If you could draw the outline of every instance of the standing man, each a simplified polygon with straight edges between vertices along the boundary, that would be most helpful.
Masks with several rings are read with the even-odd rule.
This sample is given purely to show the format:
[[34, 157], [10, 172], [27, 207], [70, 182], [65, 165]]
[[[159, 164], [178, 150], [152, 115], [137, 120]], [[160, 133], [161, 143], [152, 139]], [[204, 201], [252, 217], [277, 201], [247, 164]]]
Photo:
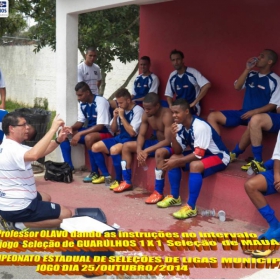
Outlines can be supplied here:
[[280, 224], [279, 220], [275, 217], [275, 212], [266, 201], [265, 196], [280, 193], [280, 133], [278, 133], [277, 142], [275, 146], [272, 158], [274, 161], [274, 165], [273, 169], [270, 169], [257, 175], [250, 179], [245, 183], [245, 189], [247, 194], [252, 202], [258, 210], [261, 215], [267, 222], [269, 226], [268, 230], [258, 238], [263, 240], [263, 238], [268, 240], [275, 239], [280, 242]]
[[[228, 151], [215, 130], [205, 121], [190, 113], [190, 105], [183, 99], [175, 100], [171, 109], [173, 113], [174, 122], [171, 129], [172, 136], [171, 140], [174, 153], [170, 159], [165, 159], [162, 169], [165, 171], [169, 170], [168, 175], [170, 183], [172, 195], [168, 195], [161, 201], [157, 203], [157, 206], [163, 208], [181, 205], [181, 199], [179, 195], [179, 190], [181, 179], [181, 167], [184, 170], [189, 170], [189, 179], [188, 186], [189, 196], [186, 205], [172, 215], [178, 219], [184, 219], [193, 217], [197, 215], [196, 202], [199, 196], [204, 178], [223, 170], [227, 167], [230, 159]], [[191, 147], [191, 151], [186, 151], [187, 146]]]
[[93, 178], [98, 178], [99, 176], [98, 168], [93, 157], [94, 157], [91, 148], [94, 143], [99, 141], [103, 139], [111, 138], [113, 136], [109, 130], [110, 117], [109, 108], [109, 104], [107, 100], [103, 97], [94, 95], [91, 91], [88, 84], [84, 82], [79, 82], [75, 87], [76, 94], [78, 102], [78, 119], [76, 123], [70, 127], [68, 132], [73, 135], [71, 142], [67, 139], [60, 145], [64, 161], [68, 163], [74, 171], [74, 168], [71, 157], [71, 146], [77, 146], [78, 143], [85, 145], [88, 151], [91, 167], [91, 173], [82, 180], [85, 182], [91, 182]]
[[100, 68], [97, 64], [93, 63], [96, 61], [97, 55], [97, 51], [93, 47], [89, 47], [86, 52], [85, 61], [81, 62], [78, 66], [78, 82], [84, 81], [85, 82], [89, 85], [90, 89], [94, 95], [98, 95], [99, 93], [99, 86], [100, 88], [102, 78]]
[[139, 61], [140, 67], [141, 72], [142, 70], [142, 74], [138, 75], [135, 80], [134, 83], [132, 93], [132, 100], [137, 103], [135, 104], [141, 105], [145, 96], [150, 92], [158, 93], [159, 81], [158, 77], [150, 71], [151, 61], [150, 63], [150, 58], [147, 56], [142, 56]]
[[0, 109], [4, 109], [3, 110], [5, 109], [6, 93], [6, 87], [4, 77], [2, 72], [0, 68], [0, 88], [1, 102]]
[[[144, 112], [142, 116], [142, 120], [138, 137], [137, 136], [137, 141], [131, 141], [124, 143], [122, 151], [122, 159], [121, 163], [122, 167], [123, 180], [119, 187], [112, 189], [116, 192], [124, 191], [132, 188], [131, 176], [132, 178], [131, 170], [131, 166], [133, 154], [137, 152], [137, 158], [139, 165], [143, 165], [146, 161], [148, 157], [154, 157], [157, 149], [165, 147], [166, 151], [170, 153], [171, 135], [171, 126], [173, 121], [172, 116], [172, 111], [168, 108], [164, 108], [161, 106], [159, 97], [156, 93], [150, 92], [144, 97], [143, 104]], [[155, 161], [157, 162], [155, 171], [156, 181], [155, 180], [156, 189], [150, 197], [146, 201], [147, 204], [153, 204], [163, 199], [163, 194], [157, 191], [158, 177], [161, 177], [159, 163], [164, 161], [158, 156]], [[154, 140], [145, 140], [145, 136], [150, 126], [155, 133], [156, 139]]]
[[211, 86], [210, 82], [198, 71], [195, 69], [184, 65], [184, 54], [180, 51], [175, 49], [170, 52], [170, 59], [175, 70], [170, 75], [166, 86], [165, 95], [170, 108], [171, 108], [174, 95], [176, 99], [182, 98], [186, 100], [190, 105], [192, 115], [193, 114], [199, 115], [201, 110], [199, 105], [199, 101], [204, 97]]
[[[278, 55], [271, 49], [266, 49], [256, 58], [252, 58], [247, 61], [245, 69], [234, 85], [236, 90], [241, 90], [245, 88], [245, 94], [242, 109], [240, 110], [226, 110], [218, 112], [218, 111], [210, 113], [208, 117], [208, 121], [216, 131], [220, 134], [219, 125], [223, 125], [226, 127], [235, 127], [241, 125], [247, 126], [253, 116], [259, 114], [273, 111], [280, 103], [280, 77], [271, 71], [271, 69], [278, 59]], [[235, 160], [239, 155], [243, 153], [250, 143], [250, 129], [248, 128], [242, 136], [240, 141], [230, 154], [231, 158], [231, 161]], [[257, 140], [257, 143], [253, 143], [252, 149], [255, 159], [259, 162], [261, 158], [262, 149], [261, 142]], [[265, 118], [268, 124], [267, 128], [263, 127], [263, 129], [269, 131], [272, 127], [272, 119], [273, 115], [267, 114], [261, 118]], [[251, 162], [241, 167], [242, 170], [247, 171], [251, 165]], [[251, 70], [256, 66], [258, 71]]]
[[111, 184], [112, 188], [118, 187], [120, 182], [122, 178], [121, 155], [123, 144], [129, 141], [135, 141], [138, 134], [142, 116], [143, 112], [143, 108], [136, 104], [132, 101], [131, 96], [128, 90], [124, 88], [122, 88], [117, 91], [115, 96], [119, 107], [114, 110], [113, 114], [113, 118], [111, 122], [111, 130], [115, 133], [119, 132], [119, 134], [113, 138], [100, 141], [96, 143], [92, 146], [92, 150], [94, 153], [94, 157], [95, 161], [102, 173], [100, 177], [92, 180], [92, 184], [99, 184], [105, 182], [105, 177], [111, 179], [110, 175], [106, 166], [105, 159], [103, 154], [109, 154], [111, 155], [116, 175], [115, 181]]
[[[34, 175], [32, 170], [31, 163], [36, 160], [47, 155], [57, 148], [60, 143], [65, 140], [66, 134], [64, 131], [64, 121], [57, 116], [54, 119], [50, 129], [45, 135], [33, 148], [22, 144], [22, 142], [28, 138], [29, 130], [29, 125], [24, 117], [21, 113], [15, 111], [6, 115], [3, 120], [3, 130], [6, 136], [1, 146], [0, 151], [0, 207], [1, 223], [4, 228], [8, 229], [9, 225], [6, 221], [12, 222], [11, 229], [22, 230], [26, 228], [49, 228], [58, 227], [63, 219], [72, 217], [72, 212], [67, 208], [58, 204], [51, 202], [51, 198], [47, 193], [37, 192]], [[60, 127], [62, 128], [56, 140], [52, 140], [53, 136]]]

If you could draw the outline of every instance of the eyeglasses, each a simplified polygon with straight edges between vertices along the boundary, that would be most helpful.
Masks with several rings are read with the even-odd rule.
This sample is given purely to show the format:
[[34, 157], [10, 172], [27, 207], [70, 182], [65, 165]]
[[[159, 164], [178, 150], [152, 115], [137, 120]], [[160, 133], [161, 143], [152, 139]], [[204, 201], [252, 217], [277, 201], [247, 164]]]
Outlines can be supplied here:
[[29, 126], [29, 125], [26, 121], [25, 123], [16, 125], [12, 125], [13, 127], [20, 126]]

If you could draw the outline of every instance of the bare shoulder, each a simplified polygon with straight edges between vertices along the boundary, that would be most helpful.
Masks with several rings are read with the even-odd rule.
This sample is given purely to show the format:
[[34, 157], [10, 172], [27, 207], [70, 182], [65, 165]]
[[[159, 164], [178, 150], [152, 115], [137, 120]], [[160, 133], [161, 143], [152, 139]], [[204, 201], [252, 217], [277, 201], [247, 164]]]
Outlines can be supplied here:
[[166, 108], [164, 107], [162, 112], [162, 116], [161, 117], [163, 121], [164, 122], [172, 124], [173, 123], [173, 119], [172, 112], [170, 109], [171, 108]]

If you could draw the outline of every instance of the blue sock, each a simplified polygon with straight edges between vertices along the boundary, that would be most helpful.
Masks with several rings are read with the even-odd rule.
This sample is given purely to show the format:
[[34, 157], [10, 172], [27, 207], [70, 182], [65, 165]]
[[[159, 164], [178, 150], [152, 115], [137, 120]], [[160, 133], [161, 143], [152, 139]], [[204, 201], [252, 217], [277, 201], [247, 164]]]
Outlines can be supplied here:
[[264, 166], [266, 170], [270, 170], [273, 169], [274, 164], [274, 160], [272, 159], [268, 160], [264, 163]]
[[91, 167], [91, 171], [96, 173], [99, 174], [98, 167], [95, 161], [94, 154], [91, 150], [88, 150], [89, 158]]
[[166, 180], [162, 179], [160, 180], [156, 179], [155, 182], [155, 189], [158, 193], [163, 195], [164, 183], [165, 183], [164, 181]]
[[93, 152], [93, 154], [95, 161], [97, 164], [102, 174], [102, 176], [106, 176], [105, 177], [110, 175], [106, 166], [105, 159], [103, 153], [97, 152], [98, 153]]
[[71, 148], [69, 140], [68, 139], [64, 141], [60, 144], [60, 146], [61, 150], [64, 161], [65, 162], [67, 162], [70, 166], [70, 167], [74, 169], [74, 168], [71, 157]]
[[115, 179], [118, 181], [122, 181], [122, 172], [121, 159], [121, 155], [119, 154], [115, 155], [111, 155], [113, 163], [115, 169], [116, 177]]
[[189, 176], [189, 196], [188, 201], [187, 203], [193, 208], [191, 209], [195, 209], [196, 203], [197, 200], [202, 186], [202, 177], [201, 173], [190, 173]]
[[237, 157], [245, 151], [243, 149], [242, 151], [239, 147], [239, 142], [235, 147], [233, 151], [231, 152], [236, 154], [236, 158]]
[[266, 220], [270, 227], [277, 227], [279, 222], [275, 216], [274, 211], [268, 204], [267, 205], [259, 209], [258, 210], [264, 219]]
[[252, 150], [254, 157], [255, 160], [259, 162], [262, 162], [262, 145], [258, 146], [252, 146]]
[[124, 169], [126, 170], [122, 170], [123, 180], [128, 184], [132, 184], [131, 179], [131, 173], [132, 175], [131, 169]]
[[178, 199], [179, 195], [179, 191], [181, 178], [181, 168], [175, 168], [168, 171], [168, 176], [170, 184], [171, 190], [171, 195], [176, 199]]

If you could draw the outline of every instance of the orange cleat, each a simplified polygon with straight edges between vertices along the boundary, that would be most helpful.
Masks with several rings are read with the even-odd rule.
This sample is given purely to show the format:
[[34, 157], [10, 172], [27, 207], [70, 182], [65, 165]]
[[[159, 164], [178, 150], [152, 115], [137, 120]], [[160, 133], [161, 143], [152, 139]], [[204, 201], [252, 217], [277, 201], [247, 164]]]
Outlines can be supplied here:
[[118, 187], [113, 189], [114, 192], [119, 193], [125, 191], [132, 190], [132, 185], [130, 184], [128, 184], [124, 181], [122, 181]]
[[145, 203], [148, 204], [155, 204], [160, 201], [164, 198], [164, 196], [156, 191], [155, 191], [146, 199]]

